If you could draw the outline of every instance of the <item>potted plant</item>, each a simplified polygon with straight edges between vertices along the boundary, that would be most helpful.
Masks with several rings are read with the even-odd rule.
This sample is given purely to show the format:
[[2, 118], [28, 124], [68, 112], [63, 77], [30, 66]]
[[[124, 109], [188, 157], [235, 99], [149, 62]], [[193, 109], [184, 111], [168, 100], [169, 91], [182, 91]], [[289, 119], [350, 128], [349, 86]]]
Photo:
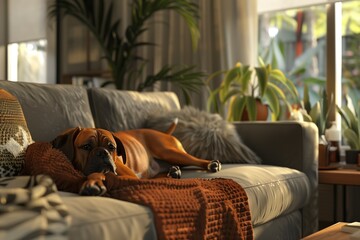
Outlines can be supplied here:
[[[281, 112], [281, 104], [284, 103], [290, 111], [291, 105], [287, 99], [291, 98], [298, 102], [298, 93], [296, 88], [292, 82], [278, 69], [274, 69], [268, 64], [266, 66], [260, 57], [259, 59], [260, 66], [252, 68], [250, 66], [237, 63], [236, 66], [228, 70], [215, 73], [209, 77], [207, 84], [210, 89], [211, 80], [216, 76], [224, 73], [224, 77], [219, 87], [215, 88], [214, 90], [210, 90], [210, 95], [208, 99], [208, 111], [213, 111], [225, 115], [225, 110], [227, 110], [227, 119], [231, 121], [248, 120], [252, 121], [257, 120], [266, 120], [268, 107], [270, 108], [273, 121], [279, 119]], [[265, 116], [259, 117], [260, 111], [265, 111]]]
[[[95, 37], [103, 53], [103, 57], [107, 62], [113, 79], [105, 84], [113, 83], [117, 89], [128, 89], [129, 83], [138, 79], [143, 68], [148, 61], [137, 54], [135, 50], [142, 47], [156, 45], [153, 43], [139, 41], [139, 37], [149, 29], [144, 25], [148, 19], [158, 12], [166, 10], [172, 10], [179, 14], [184, 20], [189, 28], [193, 43], [193, 47], [196, 48], [199, 36], [198, 21], [198, 5], [189, 0], [164, 0], [160, 1], [146, 0], [131, 0], [131, 22], [122, 35], [119, 31], [119, 26], [121, 19], [117, 18], [114, 13], [114, 5], [113, 1], [98, 0], [58, 0], [49, 6], [49, 17], [57, 17], [59, 12], [63, 16], [72, 16], [85, 26]], [[178, 86], [182, 91], [188, 103], [190, 99], [189, 92], [199, 90], [204, 85], [203, 80], [204, 73], [195, 70], [195, 66], [186, 66], [182, 67], [165, 65], [157, 73], [148, 76], [144, 79], [140, 79], [140, 83], [136, 86], [136, 90], [141, 91], [152, 86], [159, 81], [168, 81]]]
[[351, 100], [352, 99], [348, 98], [349, 105], [354, 106], [354, 110], [351, 110], [349, 106], [345, 105], [341, 107], [337, 106], [337, 109], [342, 119], [342, 133], [346, 143], [350, 146], [350, 150], [346, 150], [346, 162], [352, 164], [356, 164], [358, 160], [358, 155], [360, 152], [360, 118], [359, 120], [360, 114], [360, 103], [353, 105]]
[[302, 112], [305, 121], [307, 121], [315, 123], [318, 128], [318, 132], [320, 137], [325, 135], [325, 131], [329, 126], [330, 128], [329, 115], [331, 110], [334, 103], [334, 99], [331, 95], [330, 100], [328, 97], [325, 89], [319, 91], [318, 96], [319, 94], [319, 100], [317, 101], [312, 105], [311, 105], [309, 93], [309, 88], [307, 84], [305, 84], [304, 87], [304, 94], [303, 98], [302, 107], [305, 111]]
[[[318, 100], [312, 105], [310, 101], [310, 93], [309, 89], [308, 84], [304, 84], [304, 93], [303, 97], [302, 106], [303, 111], [301, 111], [304, 121], [312, 122], [315, 123], [318, 129], [319, 139], [319, 158], [318, 156], [319, 164], [319, 168], [325, 168], [329, 166], [330, 160], [335, 160], [340, 158], [339, 154], [338, 156], [339, 151], [333, 151], [334, 148], [331, 148], [331, 154], [330, 151], [330, 147], [332, 143], [329, 143], [325, 136], [326, 129], [330, 128], [329, 114], [334, 105], [334, 100], [332, 96], [328, 99], [327, 93], [325, 89], [321, 90], [318, 92], [313, 91], [313, 94], [317, 94]], [[334, 150], [339, 150], [337, 145], [337, 148]]]

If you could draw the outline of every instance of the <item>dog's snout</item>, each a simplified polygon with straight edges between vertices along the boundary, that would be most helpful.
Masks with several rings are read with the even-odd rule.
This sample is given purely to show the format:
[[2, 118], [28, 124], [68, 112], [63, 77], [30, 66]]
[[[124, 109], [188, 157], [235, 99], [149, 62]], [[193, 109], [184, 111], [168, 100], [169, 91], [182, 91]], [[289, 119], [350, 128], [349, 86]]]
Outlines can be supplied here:
[[109, 154], [106, 149], [100, 149], [96, 152], [96, 156], [102, 158], [107, 158], [107, 157]]
[[106, 149], [100, 148], [96, 151], [95, 155], [97, 155], [95, 156], [102, 160], [104, 164], [109, 165], [111, 166], [112, 164], [112, 160], [110, 154]]
[[99, 148], [94, 148], [88, 157], [88, 161], [87, 161], [83, 171], [85, 175], [88, 175], [94, 172], [101, 172], [105, 173], [111, 171], [111, 172], [115, 172], [116, 171], [116, 167], [112, 157], [109, 151], [108, 150], [101, 147], [97, 147]]

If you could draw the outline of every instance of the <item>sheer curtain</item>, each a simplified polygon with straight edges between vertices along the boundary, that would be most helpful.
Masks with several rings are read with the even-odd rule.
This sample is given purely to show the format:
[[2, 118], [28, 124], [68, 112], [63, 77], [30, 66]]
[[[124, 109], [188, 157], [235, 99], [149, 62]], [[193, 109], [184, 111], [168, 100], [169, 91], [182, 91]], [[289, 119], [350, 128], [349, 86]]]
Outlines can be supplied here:
[[[239, 61], [245, 64], [255, 65], [257, 60], [258, 25], [257, 6], [257, 0], [195, 0], [199, 7], [200, 20], [199, 18], [200, 37], [197, 49], [193, 49], [189, 31], [184, 21], [175, 12], [169, 11], [160, 12], [154, 15], [152, 19], [148, 21], [148, 30], [141, 37], [141, 41], [148, 41], [156, 43], [156, 47], [145, 47], [140, 49], [139, 55], [149, 60], [146, 68], [144, 71], [144, 76], [157, 72], [163, 65], [196, 65], [198, 69], [208, 74], [234, 66]], [[208, 94], [207, 89], [204, 87], [201, 92], [192, 94], [192, 105], [205, 110]], [[169, 84], [165, 83], [156, 85], [155, 90], [169, 90], [177, 92], [183, 103], [181, 92]]]

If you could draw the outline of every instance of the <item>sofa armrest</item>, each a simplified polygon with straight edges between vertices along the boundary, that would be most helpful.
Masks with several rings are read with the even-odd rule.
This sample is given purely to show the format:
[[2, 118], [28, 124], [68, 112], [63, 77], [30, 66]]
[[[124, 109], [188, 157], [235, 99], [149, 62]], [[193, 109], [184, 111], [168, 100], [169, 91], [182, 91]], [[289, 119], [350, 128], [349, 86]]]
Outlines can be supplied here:
[[262, 163], [268, 165], [274, 165], [292, 168], [305, 173], [308, 177], [311, 189], [311, 197], [307, 206], [302, 210], [303, 216], [303, 237], [317, 230], [318, 211], [317, 206], [318, 169], [318, 129], [314, 123], [306, 122], [288, 121], [280, 122], [238, 122], [234, 123], [237, 131], [245, 144], [249, 147], [262, 159]]
[[281, 166], [292, 168], [307, 173], [309, 169], [313, 169], [317, 170], [318, 146], [318, 131], [315, 124], [306, 122], [287, 121], [289, 122], [236, 122], [234, 124], [243, 142], [255, 152], [262, 159], [263, 164]]

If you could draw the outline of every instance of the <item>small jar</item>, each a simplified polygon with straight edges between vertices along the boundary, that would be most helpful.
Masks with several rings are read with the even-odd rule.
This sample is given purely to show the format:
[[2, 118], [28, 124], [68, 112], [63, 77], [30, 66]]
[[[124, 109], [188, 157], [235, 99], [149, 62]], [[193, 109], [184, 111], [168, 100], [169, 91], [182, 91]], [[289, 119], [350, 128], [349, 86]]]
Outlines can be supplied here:
[[329, 162], [332, 163], [336, 163], [340, 162], [340, 147], [341, 133], [339, 129], [337, 127], [336, 122], [332, 122], [332, 126], [329, 128], [325, 130], [325, 136], [328, 142], [329, 146]]

